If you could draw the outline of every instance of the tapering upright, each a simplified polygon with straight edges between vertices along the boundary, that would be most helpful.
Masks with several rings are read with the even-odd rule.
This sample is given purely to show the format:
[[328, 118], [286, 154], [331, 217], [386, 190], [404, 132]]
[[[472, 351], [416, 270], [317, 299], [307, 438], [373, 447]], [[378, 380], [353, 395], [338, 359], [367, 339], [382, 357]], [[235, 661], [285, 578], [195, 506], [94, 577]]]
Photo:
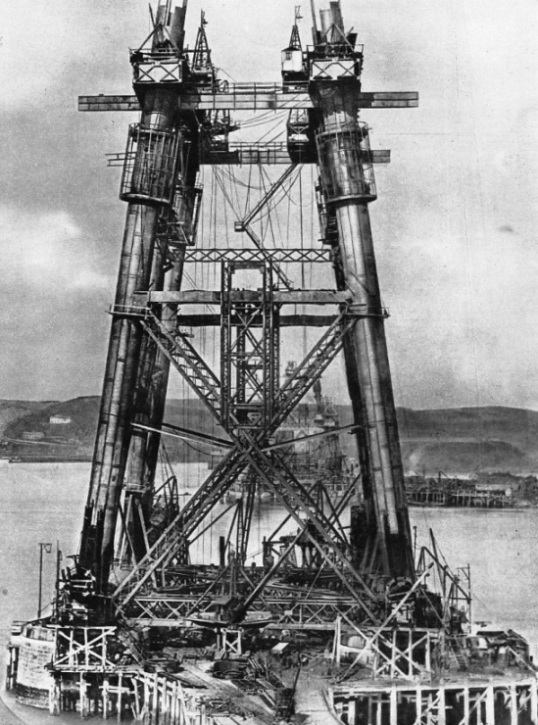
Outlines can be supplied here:
[[368, 205], [377, 198], [370, 145], [368, 125], [358, 119], [363, 99], [361, 93], [361, 76], [363, 65], [363, 48], [356, 43], [357, 33], [346, 33], [339, 2], [330, 2], [330, 8], [320, 12], [320, 26], [314, 13], [313, 46], [306, 54], [309, 93], [313, 102], [313, 133], [315, 137], [320, 178], [320, 203], [326, 241], [332, 246], [337, 287], [349, 294], [348, 314], [357, 319], [344, 341], [345, 368], [355, 422], [359, 426], [356, 434], [362, 473], [363, 507], [354, 511], [352, 539], [354, 553], [363, 568], [374, 567], [378, 572], [393, 576], [412, 576], [414, 568], [400, 445], [384, 326], [387, 315], [381, 300]]

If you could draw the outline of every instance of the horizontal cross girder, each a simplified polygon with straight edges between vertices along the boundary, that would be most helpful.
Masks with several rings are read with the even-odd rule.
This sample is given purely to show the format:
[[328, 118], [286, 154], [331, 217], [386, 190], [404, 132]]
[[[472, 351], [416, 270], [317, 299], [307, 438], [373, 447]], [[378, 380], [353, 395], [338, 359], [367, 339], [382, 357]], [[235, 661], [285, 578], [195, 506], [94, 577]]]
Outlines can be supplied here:
[[[176, 292], [150, 292], [137, 294], [137, 299], [140, 305], [153, 303], [187, 305], [199, 304], [208, 305], [221, 305], [222, 295], [220, 291], [206, 290], [189, 290]], [[346, 292], [327, 290], [293, 290], [291, 291], [273, 291], [272, 296], [272, 302], [277, 305], [291, 304], [316, 305], [344, 304], [350, 299]], [[234, 290], [229, 293], [231, 303], [238, 303], [242, 302], [255, 304], [259, 304], [263, 293], [253, 290]]]
[[254, 248], [217, 248], [207, 249], [199, 248], [197, 249], [186, 249], [185, 256], [185, 262], [212, 263], [225, 261], [230, 262], [249, 262], [264, 263], [268, 261], [275, 263], [328, 263], [331, 259], [330, 250], [326, 248], [312, 249], [286, 248], [261, 250]]
[[[335, 315], [284, 315], [279, 317], [279, 327], [326, 327], [332, 324], [337, 319]], [[201, 327], [220, 326], [222, 323], [222, 318], [220, 314], [194, 314], [190, 315], [180, 315], [178, 318], [178, 323], [180, 327]], [[260, 327], [262, 323], [254, 321], [250, 323], [250, 327]]]
[[[231, 86], [227, 92], [201, 92], [178, 95], [178, 106], [180, 111], [222, 111], [226, 110], [245, 111], [251, 110], [255, 111], [303, 109], [313, 108], [312, 100], [307, 92], [286, 92], [276, 85], [270, 89], [254, 84], [241, 89], [239, 85]], [[409, 108], [418, 106], [418, 92], [370, 92], [357, 94], [358, 107], [364, 109]], [[96, 96], [87, 95], [79, 97], [79, 111], [141, 111], [137, 95], [119, 95], [109, 96], [101, 94]]]
[[[213, 147], [206, 149], [201, 149], [199, 161], [201, 165], [274, 165], [291, 165], [290, 151], [287, 143], [232, 143], [221, 148]], [[302, 164], [317, 164], [317, 153], [308, 148], [303, 148], [300, 143], [292, 143], [291, 147], [293, 152], [294, 160]], [[390, 162], [390, 150], [373, 150], [361, 152], [361, 159], [366, 163], [385, 164]], [[106, 154], [108, 167], [123, 167], [128, 157], [125, 153]]]

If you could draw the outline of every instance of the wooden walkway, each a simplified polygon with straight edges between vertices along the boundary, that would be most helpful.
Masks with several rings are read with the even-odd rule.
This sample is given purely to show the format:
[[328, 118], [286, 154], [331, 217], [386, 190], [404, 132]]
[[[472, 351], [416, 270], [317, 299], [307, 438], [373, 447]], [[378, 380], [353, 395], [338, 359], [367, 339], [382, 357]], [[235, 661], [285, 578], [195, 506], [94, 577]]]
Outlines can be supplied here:
[[308, 671], [303, 671], [298, 681], [295, 696], [295, 708], [296, 714], [300, 714], [305, 718], [302, 725], [342, 725], [342, 722], [330, 705], [326, 695], [326, 691], [328, 686], [328, 681], [324, 678], [313, 675], [309, 675]]

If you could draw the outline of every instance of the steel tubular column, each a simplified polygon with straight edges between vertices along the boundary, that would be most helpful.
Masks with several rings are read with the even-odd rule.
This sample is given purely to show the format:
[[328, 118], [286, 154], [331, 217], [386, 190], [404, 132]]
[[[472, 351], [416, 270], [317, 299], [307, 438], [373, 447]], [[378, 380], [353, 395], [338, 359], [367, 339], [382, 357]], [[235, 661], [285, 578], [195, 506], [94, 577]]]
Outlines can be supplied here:
[[[174, 128], [177, 115], [177, 90], [156, 85], [147, 89], [144, 95], [141, 121], [136, 130], [131, 129], [129, 139], [136, 138], [138, 145], [133, 166], [130, 170], [130, 187], [127, 168], [122, 185], [122, 197], [129, 202], [114, 309], [112, 325], [88, 498], [80, 553], [82, 565], [89, 568], [92, 564], [100, 589], [106, 586], [112, 561], [120, 498], [127, 459], [130, 424], [129, 416], [137, 383], [141, 383], [144, 374], [137, 376], [141, 360], [143, 334], [139, 325], [121, 312], [127, 312], [136, 304], [134, 295], [137, 290], [149, 288], [152, 276], [158, 220], [165, 190], [175, 185], [174, 158], [177, 147]], [[152, 363], [148, 359], [142, 368]], [[168, 151], [172, 156], [168, 158], [164, 155]], [[154, 184], [157, 176], [159, 187]], [[152, 172], [148, 174], [148, 163]]]
[[368, 207], [375, 194], [365, 176], [362, 164], [360, 143], [362, 132], [358, 122], [358, 80], [322, 82], [314, 84], [313, 99], [323, 119], [318, 139], [318, 150], [321, 180], [327, 204], [337, 218], [341, 273], [347, 290], [352, 294], [352, 308], [359, 313], [357, 322], [349, 334], [345, 358], [349, 387], [357, 386], [361, 400], [362, 414], [358, 420], [358, 406], [355, 406], [355, 422], [365, 426], [366, 454], [362, 459], [367, 462], [366, 478], [372, 485], [372, 503], [375, 509], [382, 554], [381, 564], [386, 573], [394, 576], [409, 575], [413, 572], [410, 531], [405, 500], [402, 464], [384, 329], [384, 316], [380, 296]]

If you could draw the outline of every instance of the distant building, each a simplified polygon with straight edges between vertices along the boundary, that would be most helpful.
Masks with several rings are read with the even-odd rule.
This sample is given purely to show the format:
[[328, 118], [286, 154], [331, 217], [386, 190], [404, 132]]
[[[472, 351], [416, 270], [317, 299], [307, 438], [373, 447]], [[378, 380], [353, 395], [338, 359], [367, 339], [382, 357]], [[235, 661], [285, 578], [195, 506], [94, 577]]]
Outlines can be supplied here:
[[45, 436], [44, 432], [38, 431], [24, 431], [22, 434], [22, 439], [24, 440], [31, 441], [35, 441], [42, 440]]
[[72, 421], [71, 417], [58, 415], [59, 414], [52, 414], [49, 419], [49, 424], [54, 425], [63, 425], [70, 424]]

